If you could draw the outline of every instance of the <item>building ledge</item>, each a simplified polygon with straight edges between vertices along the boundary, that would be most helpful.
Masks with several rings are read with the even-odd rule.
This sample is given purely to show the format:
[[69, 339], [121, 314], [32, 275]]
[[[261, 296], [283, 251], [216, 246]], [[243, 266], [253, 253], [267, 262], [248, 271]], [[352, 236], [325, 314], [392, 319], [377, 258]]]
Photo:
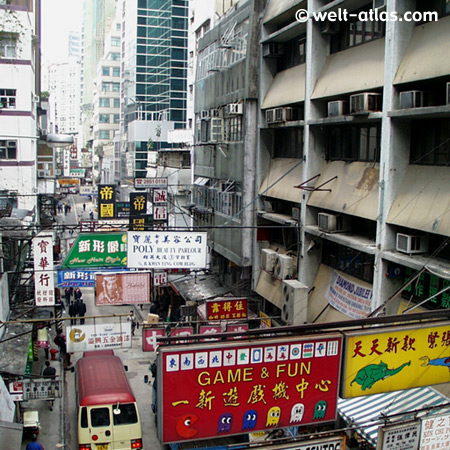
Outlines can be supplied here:
[[402, 109], [396, 110], [392, 110], [388, 112], [388, 116], [397, 119], [406, 119], [429, 118], [436, 118], [447, 117], [450, 113], [450, 103], [449, 105], [433, 106], [414, 108]]
[[291, 216], [283, 214], [277, 213], [270, 213], [263, 211], [258, 211], [257, 213], [258, 217], [264, 218], [264, 219], [284, 225], [290, 225], [295, 226], [299, 224], [297, 220], [296, 220]]
[[374, 112], [369, 114], [361, 115], [345, 115], [332, 117], [328, 117], [317, 119], [312, 119], [307, 121], [308, 125], [329, 125], [344, 124], [350, 122], [356, 123], [360, 123], [376, 121], [381, 120], [382, 116], [382, 112]]
[[428, 268], [434, 272], [441, 274], [446, 278], [450, 277], [449, 262], [450, 261], [439, 258], [432, 257], [428, 254], [422, 254], [410, 255], [392, 250], [382, 251], [382, 259], [401, 265], [410, 267], [416, 270], [420, 270], [424, 267]]

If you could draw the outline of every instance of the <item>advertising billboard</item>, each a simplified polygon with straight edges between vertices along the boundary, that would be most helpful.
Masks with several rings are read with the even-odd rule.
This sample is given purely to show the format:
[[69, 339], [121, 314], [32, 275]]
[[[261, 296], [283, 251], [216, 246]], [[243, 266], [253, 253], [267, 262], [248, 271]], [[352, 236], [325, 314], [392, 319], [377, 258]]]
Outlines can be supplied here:
[[202, 269], [206, 267], [207, 253], [207, 233], [201, 232], [151, 231], [147, 232], [143, 231], [129, 231], [128, 236], [127, 266], [130, 268], [151, 268], [158, 269], [173, 268]]
[[386, 392], [402, 390], [417, 387], [450, 382], [450, 322], [437, 322], [431, 325], [382, 328], [377, 333], [372, 330], [365, 332], [352, 332], [346, 333], [346, 344], [344, 370], [341, 398], [348, 398]]
[[88, 233], [79, 235], [70, 250], [61, 267], [65, 269], [73, 269], [82, 268], [86, 269], [100, 267], [125, 267], [127, 254], [127, 237], [126, 233]]
[[328, 422], [336, 420], [342, 338], [338, 333], [328, 335], [254, 341], [233, 341], [182, 346], [160, 346], [158, 357], [158, 414], [158, 432], [160, 440], [164, 443], [178, 442], [249, 433], [255, 431]]
[[107, 273], [101, 274], [99, 272], [96, 276], [96, 306], [114, 305], [135, 304], [150, 303], [150, 273], [141, 273]]

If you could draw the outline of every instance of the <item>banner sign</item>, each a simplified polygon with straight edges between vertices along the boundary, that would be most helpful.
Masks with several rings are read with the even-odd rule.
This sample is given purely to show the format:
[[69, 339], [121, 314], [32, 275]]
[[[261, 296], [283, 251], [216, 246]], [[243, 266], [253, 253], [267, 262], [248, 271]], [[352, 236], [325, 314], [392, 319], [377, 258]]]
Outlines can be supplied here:
[[[262, 447], [265, 450], [345, 450], [345, 437], [329, 437], [321, 439], [313, 439], [295, 440], [295, 443], [282, 443], [286, 441], [286, 434], [284, 437], [284, 441], [278, 444], [274, 443], [274, 445], [265, 445]], [[256, 442], [264, 442], [264, 444], [267, 444], [267, 439], [271, 439], [264, 433], [265, 439], [257, 441]], [[251, 440], [251, 442], [255, 442], [255, 439]], [[298, 433], [293, 436], [298, 436]], [[402, 449], [396, 449], [399, 450], [404, 450]]]
[[117, 218], [128, 218], [130, 215], [130, 202], [116, 202], [116, 206]]
[[276, 339], [255, 341], [239, 341], [202, 344], [177, 347], [160, 346], [158, 356], [158, 401], [161, 406], [158, 410], [158, 434], [163, 443], [178, 442], [242, 434], [260, 430], [270, 430], [287, 427], [336, 421], [342, 338], [338, 333], [319, 336], [309, 336], [296, 339]]
[[58, 179], [58, 182], [60, 186], [75, 186], [79, 185], [80, 180], [78, 179]]
[[167, 206], [165, 205], [156, 205], [154, 206], [153, 207], [153, 218], [155, 221], [158, 220], [167, 220], [168, 216]]
[[153, 203], [167, 203], [168, 199], [167, 198], [167, 189], [154, 189], [153, 192]]
[[112, 305], [139, 304], [150, 303], [150, 273], [134, 272], [136, 273], [97, 274], [96, 279], [96, 306]]
[[[190, 336], [194, 334], [192, 326], [183, 326], [175, 328], [170, 332], [170, 337], [181, 336]], [[186, 341], [180, 340], [175, 342], [178, 344], [182, 343], [186, 343]]]
[[36, 399], [42, 400], [58, 398], [62, 397], [61, 384], [61, 380], [43, 379], [35, 379], [25, 380], [22, 381], [23, 385], [23, 400], [26, 401]]
[[415, 422], [402, 425], [381, 427], [378, 429], [377, 450], [419, 450], [419, 445], [421, 426], [420, 422]]
[[[249, 327], [247, 323], [244, 323], [240, 324], [227, 324], [226, 332], [237, 333], [244, 333], [248, 331]], [[240, 338], [236, 338], [234, 339], [238, 339]]]
[[153, 275], [153, 285], [156, 286], [166, 286], [168, 282], [168, 279], [167, 272], [155, 272]]
[[131, 348], [131, 322], [126, 319], [119, 323], [107, 323], [88, 325], [75, 325], [66, 327], [67, 343], [67, 352], [80, 352], [105, 349], [126, 348]]
[[55, 304], [54, 264], [53, 257], [53, 237], [37, 235], [33, 240], [34, 268], [35, 292], [35, 302], [36, 306], [51, 306]]
[[207, 249], [207, 232], [174, 232], [166, 231], [142, 232], [137, 232], [128, 232], [128, 239], [127, 264], [129, 268], [153, 268], [157, 269], [172, 268], [178, 268], [201, 269], [206, 267]]
[[67, 270], [65, 271], [58, 271], [58, 287], [62, 288], [71, 287], [95, 287], [95, 279], [97, 271], [87, 270], [79, 270], [75, 271], [71, 270]]
[[348, 280], [342, 273], [338, 273], [334, 271], [327, 291], [326, 291], [325, 295], [330, 305], [339, 311], [354, 319], [363, 318], [367, 317], [372, 310], [372, 298], [373, 292], [371, 288], [364, 287]]
[[168, 186], [167, 178], [135, 178], [135, 188], [164, 188]]
[[79, 190], [79, 194], [82, 196], [92, 196], [97, 194], [97, 188], [93, 186], [87, 185], [85, 186], [80, 186]]
[[386, 392], [390, 392], [418, 387], [450, 382], [450, 322], [438, 322], [430, 326], [398, 327], [380, 330], [380, 332], [369, 331], [365, 332], [345, 332], [346, 342], [345, 363], [341, 397], [348, 398]]
[[[221, 325], [201, 325], [199, 328], [199, 334], [202, 335], [211, 335], [218, 334], [222, 333], [222, 329]], [[216, 338], [214, 339], [204, 339], [203, 342], [212, 340], [217, 341], [218, 339]]]
[[142, 350], [145, 352], [154, 352], [158, 348], [157, 337], [166, 337], [165, 327], [161, 328], [144, 328], [143, 331], [142, 343], [143, 347]]
[[87, 233], [85, 234], [80, 234], [71, 248], [61, 267], [70, 269], [100, 267], [126, 267], [127, 237], [126, 233]]
[[147, 193], [137, 192], [130, 192], [130, 216], [136, 217], [137, 216], [141, 216], [147, 214], [147, 206], [148, 202]]
[[108, 219], [115, 218], [115, 208], [116, 192], [115, 194], [116, 185], [98, 185], [98, 219]]
[[228, 298], [218, 298], [206, 301], [206, 317], [208, 321], [218, 320], [241, 319], [246, 319], [248, 316], [248, 307], [246, 298]]
[[420, 450], [426, 450], [445, 449], [449, 447], [450, 437], [450, 414], [434, 416], [423, 418], [422, 421], [420, 443]]

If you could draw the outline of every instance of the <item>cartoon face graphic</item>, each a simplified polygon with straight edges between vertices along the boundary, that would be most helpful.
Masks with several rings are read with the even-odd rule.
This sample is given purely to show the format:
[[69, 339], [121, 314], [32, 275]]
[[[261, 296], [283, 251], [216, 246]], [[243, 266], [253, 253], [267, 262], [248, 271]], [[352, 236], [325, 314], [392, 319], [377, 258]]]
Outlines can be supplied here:
[[296, 403], [292, 408], [291, 413], [290, 423], [297, 423], [301, 422], [303, 417], [305, 408], [304, 404], [300, 403]]
[[179, 418], [176, 424], [176, 431], [180, 437], [185, 438], [192, 438], [198, 433], [197, 429], [193, 428], [193, 424], [198, 421], [198, 417], [192, 414], [188, 414]]
[[327, 402], [325, 401], [321, 401], [317, 402], [314, 409], [313, 420], [316, 419], [323, 419], [325, 416], [327, 408]]
[[242, 431], [247, 430], [251, 430], [255, 428], [257, 419], [257, 411], [255, 410], [249, 410], [244, 414], [243, 421]]
[[230, 432], [231, 430], [232, 423], [233, 417], [232, 419], [232, 414], [228, 413], [225, 413], [221, 415], [219, 419], [218, 428], [217, 432], [219, 433]]
[[275, 407], [270, 408], [268, 412], [267, 417], [266, 427], [273, 426], [277, 426], [279, 422], [281, 414], [281, 410], [279, 407], [275, 406]]

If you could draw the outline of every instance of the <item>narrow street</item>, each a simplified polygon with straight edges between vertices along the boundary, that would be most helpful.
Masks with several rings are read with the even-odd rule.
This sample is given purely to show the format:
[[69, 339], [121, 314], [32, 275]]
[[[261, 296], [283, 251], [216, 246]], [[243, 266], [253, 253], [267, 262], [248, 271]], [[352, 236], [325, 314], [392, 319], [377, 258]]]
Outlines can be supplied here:
[[[22, 404], [22, 410], [38, 411], [41, 429], [38, 440], [46, 450], [59, 448], [72, 449], [78, 448], [75, 374], [72, 370], [63, 370], [62, 363], [56, 357], [56, 361], [51, 361], [51, 365], [56, 368], [57, 374], [63, 380], [62, 387], [62, 397], [56, 400], [52, 411], [50, 411], [48, 402], [44, 400], [32, 400]], [[137, 400], [142, 427], [143, 439], [143, 448], [156, 450], [165, 448], [158, 440], [156, 434], [155, 417], [151, 410], [152, 388], [152, 378], [148, 368], [155, 358], [155, 353], [142, 353], [141, 325], [135, 332], [131, 348], [115, 350], [115, 354], [121, 358], [124, 364], [128, 369], [127, 375]], [[141, 310], [130, 305], [122, 306], [103, 306], [99, 307], [95, 306], [94, 288], [81, 288], [84, 302], [87, 307], [86, 317], [95, 316], [96, 319], [86, 319], [85, 323], [89, 324], [94, 320], [98, 323], [106, 323], [111, 320], [116, 322], [120, 319], [101, 316], [128, 314], [132, 308], [140, 324], [145, 319], [149, 308], [145, 307]], [[94, 206], [87, 198], [76, 195], [69, 195], [66, 200], [71, 206], [71, 212], [66, 215], [58, 213], [58, 223], [69, 226], [78, 224], [80, 220], [89, 220], [89, 213], [94, 210]], [[64, 257], [69, 246], [76, 238], [78, 231], [70, 233], [68, 229], [62, 234], [63, 250]], [[39, 361], [34, 363], [33, 372], [38, 374], [45, 361], [44, 351], [40, 349], [39, 353], [40, 357]], [[74, 368], [77, 360], [82, 356], [81, 352], [71, 353], [71, 363]], [[53, 339], [56, 331], [53, 326], [49, 336], [50, 346], [54, 348]], [[23, 439], [21, 450], [25, 450], [30, 439]], [[69, 317], [67, 306], [62, 317]], [[149, 383], [144, 382], [145, 375], [149, 376]], [[83, 211], [83, 203], [87, 205]], [[71, 322], [67, 321], [66, 326]]]

